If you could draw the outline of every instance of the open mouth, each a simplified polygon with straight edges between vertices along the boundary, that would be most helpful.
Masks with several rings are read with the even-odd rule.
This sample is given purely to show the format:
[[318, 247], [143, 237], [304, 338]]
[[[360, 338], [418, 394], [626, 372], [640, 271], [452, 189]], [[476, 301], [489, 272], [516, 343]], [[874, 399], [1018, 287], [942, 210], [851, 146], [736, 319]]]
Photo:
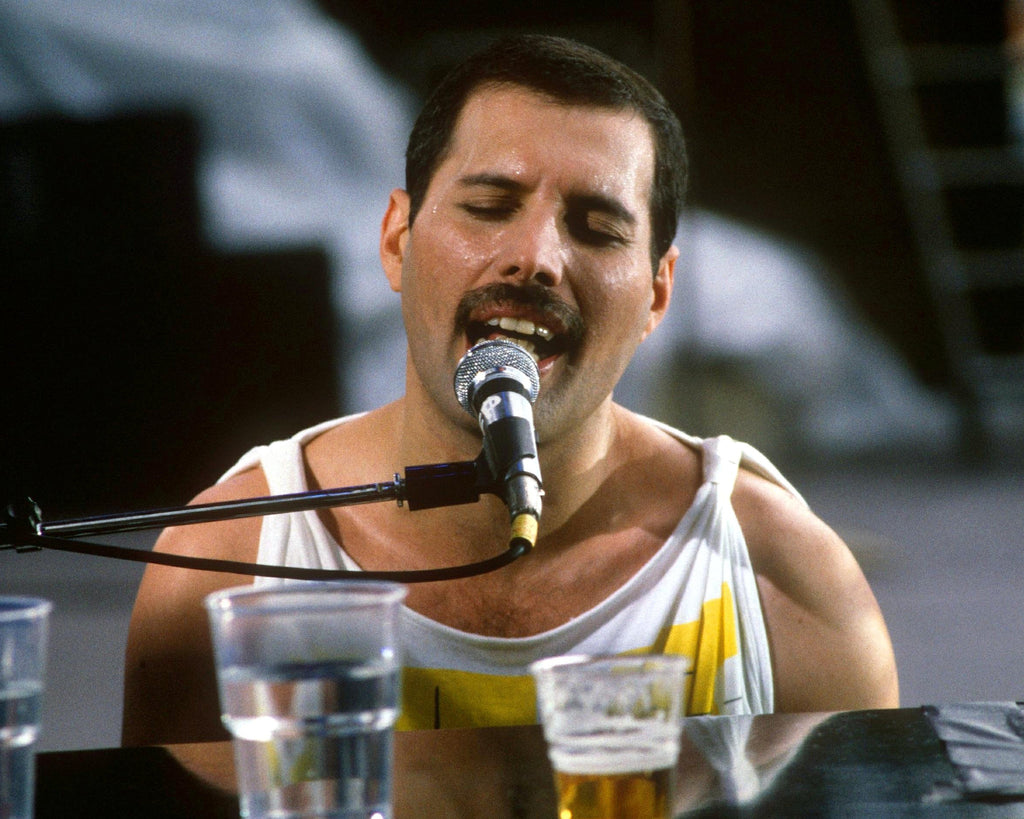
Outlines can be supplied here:
[[466, 294], [462, 299], [456, 311], [455, 324], [465, 330], [468, 348], [483, 340], [505, 339], [519, 345], [533, 357], [542, 373], [553, 364], [558, 357], [568, 353], [581, 342], [584, 334], [584, 324], [579, 311], [542, 287], [530, 285], [515, 286], [503, 283], [484, 286]]
[[506, 316], [489, 318], [484, 321], [469, 322], [467, 333], [470, 346], [484, 340], [503, 339], [513, 342], [527, 351], [538, 365], [556, 357], [566, 350], [567, 337], [549, 327], [529, 319]]

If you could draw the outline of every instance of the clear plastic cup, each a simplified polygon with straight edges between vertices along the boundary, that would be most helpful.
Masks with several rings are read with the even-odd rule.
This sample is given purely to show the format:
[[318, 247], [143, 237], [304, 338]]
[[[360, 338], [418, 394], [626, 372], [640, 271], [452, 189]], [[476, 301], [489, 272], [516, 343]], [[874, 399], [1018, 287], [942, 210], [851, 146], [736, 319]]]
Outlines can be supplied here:
[[0, 817], [7, 819], [33, 819], [35, 771], [35, 747], [41, 726], [42, 698], [44, 688], [49, 616], [53, 603], [40, 598], [0, 596]]
[[222, 720], [232, 735], [242, 816], [252, 819], [327, 819], [389, 819], [392, 815], [392, 729], [399, 712], [401, 661], [398, 632], [399, 614], [407, 589], [397, 583], [357, 581], [334, 583], [301, 583], [262, 587], [247, 586], [217, 592], [206, 598], [215, 651]]

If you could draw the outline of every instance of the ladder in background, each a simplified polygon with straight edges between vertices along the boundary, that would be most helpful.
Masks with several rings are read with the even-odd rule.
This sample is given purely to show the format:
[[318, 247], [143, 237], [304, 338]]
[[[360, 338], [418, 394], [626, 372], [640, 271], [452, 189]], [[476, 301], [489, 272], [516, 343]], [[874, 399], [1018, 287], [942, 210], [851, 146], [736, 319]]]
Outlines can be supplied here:
[[[951, 373], [951, 388], [963, 412], [965, 446], [975, 454], [995, 454], [1008, 443], [1019, 445], [1024, 439], [1024, 145], [1014, 143], [1008, 127], [1006, 84], [1009, 70], [1003, 35], [1004, 13], [1000, 5], [972, 0], [954, 4], [914, 0], [850, 0], [882, 126], [903, 199], [905, 212], [941, 329]], [[972, 24], [985, 12], [996, 15], [995, 23]]]

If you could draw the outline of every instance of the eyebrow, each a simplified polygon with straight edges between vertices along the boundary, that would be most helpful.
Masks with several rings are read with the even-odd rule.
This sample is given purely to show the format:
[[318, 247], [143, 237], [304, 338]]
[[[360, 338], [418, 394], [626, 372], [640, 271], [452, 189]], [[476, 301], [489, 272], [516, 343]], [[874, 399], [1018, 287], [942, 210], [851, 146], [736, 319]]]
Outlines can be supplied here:
[[[572, 194], [568, 197], [570, 205], [588, 211], [596, 211], [605, 213], [631, 226], [637, 225], [637, 216], [615, 198], [593, 193]], [[459, 184], [464, 187], [483, 186], [514, 193], [525, 191], [525, 186], [514, 179], [500, 174], [486, 173], [477, 173], [459, 178]]]
[[510, 177], [498, 174], [488, 173], [479, 173], [463, 176], [458, 181], [461, 187], [472, 187], [477, 186], [492, 187], [511, 192], [517, 192], [525, 190], [525, 186]]

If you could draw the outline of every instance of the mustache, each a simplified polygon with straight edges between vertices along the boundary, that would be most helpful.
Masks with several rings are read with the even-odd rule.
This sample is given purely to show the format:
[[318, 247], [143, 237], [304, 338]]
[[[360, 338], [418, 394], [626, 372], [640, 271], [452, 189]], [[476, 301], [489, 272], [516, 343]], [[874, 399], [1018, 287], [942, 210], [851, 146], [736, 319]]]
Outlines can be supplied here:
[[493, 283], [481, 287], [464, 294], [456, 309], [455, 322], [457, 328], [465, 332], [470, 325], [472, 315], [483, 307], [497, 304], [522, 306], [548, 318], [550, 322], [560, 329], [560, 333], [570, 345], [581, 340], [584, 334], [585, 323], [578, 310], [567, 303], [543, 285], [528, 283], [524, 285], [512, 285], [505, 283]]

